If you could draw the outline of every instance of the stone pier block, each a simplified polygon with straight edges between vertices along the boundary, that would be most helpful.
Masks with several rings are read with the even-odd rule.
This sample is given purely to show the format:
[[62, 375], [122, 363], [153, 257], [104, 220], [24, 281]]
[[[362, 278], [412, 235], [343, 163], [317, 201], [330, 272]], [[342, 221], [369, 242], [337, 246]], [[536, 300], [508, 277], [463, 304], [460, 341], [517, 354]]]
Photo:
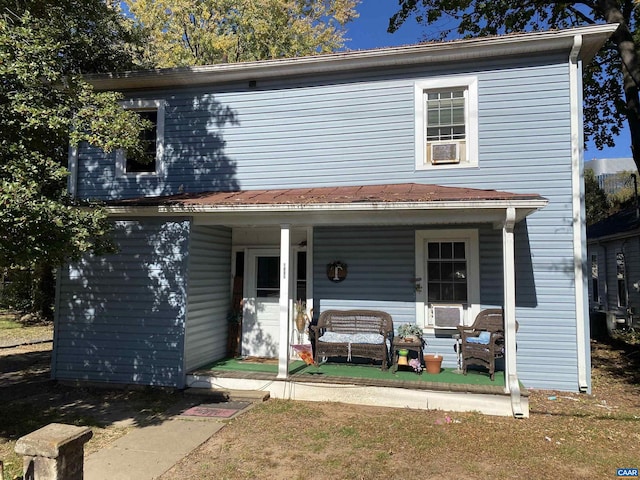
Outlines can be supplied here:
[[53, 423], [20, 438], [17, 442], [15, 448], [16, 453], [23, 456], [24, 480], [83, 480], [84, 444], [94, 435], [89, 427], [80, 427], [63, 424]]

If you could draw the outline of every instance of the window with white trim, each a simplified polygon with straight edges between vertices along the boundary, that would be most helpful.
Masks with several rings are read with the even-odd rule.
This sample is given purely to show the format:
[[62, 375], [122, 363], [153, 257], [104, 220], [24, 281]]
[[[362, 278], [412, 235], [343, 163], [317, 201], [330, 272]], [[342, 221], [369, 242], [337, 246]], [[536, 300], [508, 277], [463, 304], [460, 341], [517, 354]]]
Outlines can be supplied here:
[[478, 166], [478, 112], [477, 81], [476, 77], [452, 77], [419, 81], [415, 86], [416, 132], [415, 136], [416, 170], [473, 167]]
[[164, 120], [165, 100], [131, 100], [124, 103], [125, 108], [134, 110], [143, 118], [149, 121], [153, 125], [149, 128], [141, 132], [141, 139], [145, 147], [146, 161], [139, 161], [132, 158], [128, 158], [125, 151], [121, 149], [116, 152], [116, 169], [118, 176], [157, 176], [161, 174], [163, 170], [164, 134]]
[[595, 304], [600, 302], [599, 286], [598, 256], [595, 253], [591, 255], [591, 280], [592, 300]]
[[470, 324], [479, 309], [479, 248], [478, 231], [474, 228], [453, 230], [424, 230], [416, 232], [416, 313], [418, 324], [430, 328], [452, 329], [462, 324]]
[[627, 296], [626, 273], [626, 267], [625, 254], [622, 252], [616, 252], [616, 267], [617, 289], [617, 302], [619, 307], [627, 307]]

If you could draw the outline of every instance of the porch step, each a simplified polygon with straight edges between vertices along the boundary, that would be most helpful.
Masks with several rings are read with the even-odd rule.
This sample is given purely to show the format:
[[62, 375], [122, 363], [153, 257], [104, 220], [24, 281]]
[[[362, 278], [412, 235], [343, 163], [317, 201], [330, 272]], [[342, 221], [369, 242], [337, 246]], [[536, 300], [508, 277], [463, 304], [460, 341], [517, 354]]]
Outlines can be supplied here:
[[270, 391], [252, 390], [234, 390], [230, 389], [208, 388], [189, 387], [184, 390], [184, 394], [187, 395], [202, 396], [215, 402], [240, 401], [249, 401], [253, 402], [258, 401], [267, 401], [270, 397]]

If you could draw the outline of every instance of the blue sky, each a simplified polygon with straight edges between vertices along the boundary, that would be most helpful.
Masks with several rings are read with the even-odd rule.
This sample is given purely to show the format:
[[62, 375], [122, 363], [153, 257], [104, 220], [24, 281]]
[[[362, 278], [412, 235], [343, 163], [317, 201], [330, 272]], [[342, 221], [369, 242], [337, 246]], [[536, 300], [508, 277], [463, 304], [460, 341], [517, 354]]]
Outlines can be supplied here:
[[[362, 0], [357, 9], [360, 15], [358, 19], [348, 25], [347, 37], [351, 39], [346, 44], [347, 48], [354, 50], [404, 45], [421, 42], [424, 35], [424, 27], [419, 26], [413, 18], [409, 18], [394, 35], [387, 33], [389, 19], [398, 9], [397, 0]], [[587, 142], [587, 149], [584, 156], [586, 161], [596, 158], [609, 158], [632, 157], [629, 147], [630, 141], [627, 128], [623, 132], [616, 140], [616, 147], [605, 149], [601, 151], [597, 150], [591, 142]]]

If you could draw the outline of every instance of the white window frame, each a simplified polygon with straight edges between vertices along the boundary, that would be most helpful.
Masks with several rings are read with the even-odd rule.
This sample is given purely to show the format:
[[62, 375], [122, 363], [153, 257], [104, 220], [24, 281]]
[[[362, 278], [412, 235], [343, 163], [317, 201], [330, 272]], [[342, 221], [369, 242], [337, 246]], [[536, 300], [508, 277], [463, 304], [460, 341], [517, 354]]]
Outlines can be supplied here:
[[[617, 306], [620, 308], [627, 308], [629, 301], [627, 293], [628, 286], [627, 283], [627, 278], [626, 255], [624, 251], [615, 251], [616, 271], [616, 280], [617, 302]], [[622, 269], [620, 266], [619, 259], [620, 255], [622, 260]]]
[[598, 255], [597, 253], [591, 253], [590, 259], [591, 267], [591, 279], [590, 277], [591, 296], [592, 302], [596, 304], [600, 304], [600, 294], [599, 289], [600, 285]]
[[124, 149], [118, 149], [116, 152], [116, 176], [130, 178], [148, 178], [161, 177], [164, 173], [164, 146], [165, 100], [159, 99], [133, 99], [122, 102], [122, 106], [127, 109], [146, 111], [157, 110], [156, 135], [156, 168], [154, 172], [126, 172], [126, 153]]
[[[423, 79], [415, 83], [415, 170], [436, 170], [456, 168], [469, 168], [478, 166], [478, 81], [476, 76], [461, 76], [459, 77], [443, 77], [432, 79]], [[465, 143], [466, 153], [463, 160], [458, 163], [431, 164], [427, 162], [427, 153], [426, 130], [427, 126], [426, 115], [426, 105], [425, 96], [429, 91], [459, 89], [465, 89], [466, 102], [465, 117]]]
[[[428, 285], [426, 267], [426, 246], [429, 241], [444, 242], [465, 242], [467, 262], [467, 304], [464, 310], [463, 325], [470, 325], [480, 310], [480, 272], [479, 249], [479, 233], [477, 229], [449, 229], [447, 230], [419, 230], [415, 232], [415, 243], [416, 261], [415, 265], [416, 277], [416, 303], [416, 323], [426, 329], [435, 330], [434, 325], [430, 323], [429, 313], [430, 307], [428, 300]], [[442, 303], [452, 305], [451, 301]]]

